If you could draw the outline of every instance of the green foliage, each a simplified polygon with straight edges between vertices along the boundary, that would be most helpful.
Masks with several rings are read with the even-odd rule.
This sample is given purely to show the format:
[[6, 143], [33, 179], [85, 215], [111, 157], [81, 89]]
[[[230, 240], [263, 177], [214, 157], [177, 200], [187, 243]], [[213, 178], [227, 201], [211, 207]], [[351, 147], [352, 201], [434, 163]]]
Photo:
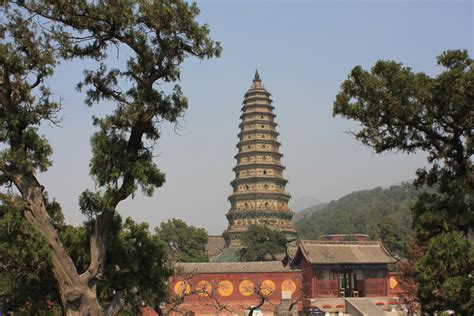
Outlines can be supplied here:
[[[43, 239], [22, 217], [22, 202], [20, 198], [1, 194], [0, 210], [0, 303], [4, 311], [8, 308], [13, 311], [27, 311], [34, 314], [48, 309], [47, 301], [60, 304], [57, 282], [52, 274], [49, 250]], [[168, 295], [166, 281], [171, 275], [171, 271], [167, 266], [166, 244], [156, 235], [151, 235], [147, 223], [135, 223], [130, 217], [123, 222], [117, 214], [108, 235], [109, 244], [104, 278], [99, 287], [98, 294], [100, 301], [105, 302], [109, 301], [114, 291], [122, 291], [126, 306], [130, 308], [136, 307], [143, 301], [150, 305], [156, 305]], [[55, 220], [55, 226], [64, 245], [79, 271], [84, 271], [88, 266], [90, 258], [88, 249], [91, 223], [87, 223], [83, 226], [75, 227], [64, 223], [61, 209], [58, 202], [48, 202], [48, 211]]]
[[[148, 223], [136, 223], [129, 217], [123, 222], [120, 216], [116, 215], [108, 232], [107, 259], [103, 278], [98, 287], [98, 296], [101, 303], [110, 301], [115, 291], [122, 291], [126, 306], [137, 307], [142, 301], [150, 305], [156, 304], [167, 296], [167, 289], [166, 282], [172, 272], [168, 267], [167, 260], [166, 245], [157, 235], [150, 234]], [[90, 259], [88, 248], [90, 232], [94, 222], [86, 222], [84, 226], [79, 227], [65, 226], [59, 233], [69, 254], [79, 271], [83, 271], [87, 269]]]
[[197, 228], [193, 226], [189, 226], [183, 221], [179, 219], [171, 219], [166, 222], [162, 222], [159, 227], [155, 228], [156, 235], [168, 245], [168, 252], [173, 259], [179, 262], [208, 262], [208, 257], [205, 251], [205, 247], [208, 239], [208, 233], [202, 228]]
[[415, 269], [418, 275], [419, 282], [418, 295], [424, 311], [431, 314], [436, 311], [449, 310], [453, 310], [461, 315], [474, 315], [474, 284], [470, 275], [474, 266], [474, 249], [462, 234], [455, 232], [443, 233], [431, 239], [428, 243], [425, 253], [417, 263]]
[[392, 150], [399, 150], [410, 153], [420, 150], [428, 152], [428, 162], [433, 165], [430, 170], [418, 169], [416, 184], [438, 185], [437, 197], [430, 195], [423, 199], [415, 210], [415, 225], [426, 232], [432, 232], [432, 236], [451, 229], [456, 229], [467, 233], [470, 227], [474, 227], [474, 219], [472, 193], [474, 187], [472, 175], [473, 170], [471, 158], [474, 154], [472, 131], [472, 91], [474, 91], [474, 66], [466, 51], [447, 51], [438, 57], [438, 64], [447, 70], [432, 78], [422, 73], [413, 73], [411, 69], [393, 61], [378, 61], [369, 73], [358, 66], [351, 71], [348, 80], [344, 81], [334, 103], [334, 115], [338, 115], [359, 121], [362, 125], [362, 129], [354, 134], [359, 141], [375, 149], [377, 153]]
[[[400, 258], [404, 258], [406, 256], [407, 246], [413, 239], [413, 231], [410, 226], [403, 226], [407, 221], [400, 220], [393, 217], [387, 217], [389, 218], [382, 219], [382, 221], [377, 224], [376, 230], [369, 235], [371, 239], [380, 240], [383, 244], [390, 252], [393, 255]], [[405, 212], [406, 218], [409, 218], [407, 212]]]
[[254, 225], [249, 226], [247, 230], [240, 236], [241, 248], [238, 253], [239, 259], [243, 261], [264, 261], [277, 260], [278, 257], [286, 253], [286, 247], [289, 242], [285, 234], [277, 230], [273, 230], [265, 226]]
[[386, 189], [378, 188], [351, 193], [335, 201], [329, 202], [327, 206], [295, 223], [302, 239], [316, 239], [325, 234], [350, 234], [359, 233], [368, 234], [371, 238], [382, 241], [384, 245], [393, 254], [404, 256], [406, 243], [413, 234], [410, 212], [410, 206], [414, 203], [419, 192], [413, 185], [405, 184], [399, 186], [392, 186]]
[[136, 223], [131, 218], [127, 218], [122, 224], [121, 218], [117, 216], [114, 222], [115, 223], [109, 234], [109, 246], [107, 249], [107, 259], [104, 280], [100, 285], [99, 292], [103, 301], [108, 301], [114, 291], [123, 291], [126, 304], [130, 306], [138, 306], [142, 301], [146, 303], [150, 306], [156, 305], [167, 297], [168, 289], [166, 281], [170, 277], [172, 272], [168, 267], [167, 261], [166, 246], [164, 242], [155, 234], [150, 234], [148, 223]]
[[[373, 148], [378, 153], [395, 150], [411, 153], [418, 151], [425, 151], [431, 168], [417, 170], [416, 186], [426, 185], [436, 188], [436, 193], [422, 193], [413, 208], [413, 226], [415, 230], [416, 246], [421, 249], [421, 257], [415, 258], [417, 270], [436, 271], [448, 254], [442, 253], [441, 248], [434, 247], [433, 241], [443, 237], [446, 244], [452, 243], [455, 248], [459, 241], [447, 237], [453, 234], [466, 240], [474, 225], [474, 183], [472, 159], [474, 155], [474, 145], [472, 116], [474, 108], [473, 94], [474, 88], [474, 61], [469, 56], [466, 50], [449, 50], [438, 56], [438, 64], [445, 70], [436, 76], [431, 77], [423, 73], [414, 73], [411, 69], [393, 61], [378, 61], [369, 73], [358, 66], [352, 70], [347, 80], [343, 83], [334, 103], [334, 115], [338, 115], [361, 122], [362, 129], [354, 133], [356, 139]], [[460, 274], [458, 269], [447, 270], [441, 282], [433, 282], [423, 276], [408, 272], [409, 275], [415, 275], [417, 286], [421, 290], [419, 298], [423, 309], [434, 310], [441, 310], [447, 306], [446, 302], [466, 302], [472, 306], [472, 302], [469, 291], [455, 292], [458, 285], [472, 282], [468, 274]], [[451, 255], [451, 265], [464, 266], [466, 261], [462, 255]], [[466, 243], [465, 253], [472, 256], [472, 244]], [[465, 313], [473, 308], [463, 306], [461, 310]], [[434, 293], [444, 293], [444, 296], [425, 294], [429, 292]], [[428, 255], [432, 260], [425, 260]], [[429, 303], [425, 298], [430, 297]]]
[[[3, 17], [0, 27], [0, 65], [0, 82], [1, 86], [0, 93], [1, 104], [0, 113], [0, 142], [4, 144], [0, 152], [0, 160], [4, 163], [8, 163], [25, 172], [32, 172], [36, 170], [45, 171], [52, 164], [49, 158], [52, 153], [52, 149], [46, 139], [38, 134], [38, 127], [42, 121], [58, 122], [56, 114], [60, 107], [59, 103], [50, 100], [50, 90], [43, 80], [52, 75], [56, 63], [57, 52], [53, 48], [54, 35], [41, 32], [41, 25], [27, 15], [22, 14], [21, 10], [12, 8], [7, 4], [0, 8]], [[31, 92], [36, 88], [36, 93]]]
[[22, 218], [22, 201], [19, 197], [15, 197], [0, 193], [0, 311], [11, 311], [35, 314], [48, 310], [47, 301], [59, 302], [55, 279], [51, 270], [50, 252], [42, 237]]

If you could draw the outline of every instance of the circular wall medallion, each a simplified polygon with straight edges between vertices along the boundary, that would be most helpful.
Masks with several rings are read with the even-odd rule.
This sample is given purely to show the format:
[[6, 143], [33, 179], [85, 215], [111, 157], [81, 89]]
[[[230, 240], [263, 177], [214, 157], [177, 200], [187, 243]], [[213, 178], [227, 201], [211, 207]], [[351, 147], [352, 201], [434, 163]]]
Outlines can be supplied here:
[[293, 294], [296, 290], [296, 283], [291, 279], [285, 279], [281, 284], [281, 291], [288, 291], [292, 293]]
[[249, 280], [245, 280], [241, 282], [239, 286], [239, 291], [242, 295], [247, 296], [249, 296], [253, 294], [254, 292], [254, 283]]
[[233, 292], [233, 283], [227, 280], [222, 280], [224, 281], [219, 282], [217, 290], [218, 290], [219, 295], [226, 297], [231, 295]]
[[196, 286], [196, 290], [197, 294], [201, 297], [208, 297], [212, 290], [212, 285], [207, 281], [203, 280], [199, 282], [198, 283]]
[[191, 289], [190, 285], [187, 282], [183, 281], [179, 281], [175, 284], [174, 289], [174, 291], [176, 295], [183, 296], [189, 294]]
[[395, 277], [391, 276], [390, 275], [389, 284], [389, 285], [391, 289], [395, 289], [397, 287], [398, 283], [397, 279]]
[[260, 289], [261, 293], [265, 296], [269, 296], [273, 294], [275, 291], [276, 287], [274, 282], [270, 280], [263, 280], [260, 285]]

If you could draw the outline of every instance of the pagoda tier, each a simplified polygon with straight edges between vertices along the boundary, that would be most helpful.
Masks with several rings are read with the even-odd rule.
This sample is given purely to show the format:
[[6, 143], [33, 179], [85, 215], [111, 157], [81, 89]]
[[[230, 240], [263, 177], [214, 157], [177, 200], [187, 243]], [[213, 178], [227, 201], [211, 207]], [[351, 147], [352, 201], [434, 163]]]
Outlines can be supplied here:
[[237, 163], [233, 170], [235, 174], [235, 178], [231, 183], [234, 192], [228, 198], [231, 205], [230, 209], [226, 216], [230, 224], [223, 235], [227, 245], [238, 244], [240, 234], [246, 231], [250, 224], [264, 225], [270, 228], [281, 231], [290, 236], [294, 236], [296, 231], [291, 222], [293, 214], [287, 206], [291, 196], [284, 190], [288, 180], [283, 178], [284, 167], [281, 162], [283, 156], [279, 151], [280, 143], [276, 140], [279, 134], [276, 130], [277, 124], [274, 120], [276, 116], [273, 112], [271, 94], [264, 88], [257, 72], [249, 90], [245, 93], [244, 98], [240, 126], [239, 141], [237, 145], [238, 152], [235, 156]]

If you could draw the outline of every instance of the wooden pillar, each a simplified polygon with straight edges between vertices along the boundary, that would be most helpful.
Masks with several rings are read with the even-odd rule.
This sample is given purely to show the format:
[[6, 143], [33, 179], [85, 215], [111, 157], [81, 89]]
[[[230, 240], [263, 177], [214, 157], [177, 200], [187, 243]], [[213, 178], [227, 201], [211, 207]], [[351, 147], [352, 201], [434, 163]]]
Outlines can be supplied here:
[[352, 274], [353, 274], [352, 270], [348, 272], [348, 276], [349, 288], [349, 296], [352, 296], [353, 284], [353, 279]]
[[317, 286], [316, 269], [315, 271], [316, 267], [314, 266], [310, 265], [311, 269], [311, 279], [312, 289], [313, 297], [318, 297], [319, 292], [318, 292], [317, 288], [316, 284]]

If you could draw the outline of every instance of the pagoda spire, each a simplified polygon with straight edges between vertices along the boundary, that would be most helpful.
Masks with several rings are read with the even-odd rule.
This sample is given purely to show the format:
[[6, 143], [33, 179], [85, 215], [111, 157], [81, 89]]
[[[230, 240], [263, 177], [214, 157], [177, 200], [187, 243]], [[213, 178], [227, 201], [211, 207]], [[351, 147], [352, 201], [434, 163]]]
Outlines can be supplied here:
[[279, 134], [276, 130], [277, 124], [275, 120], [274, 108], [272, 104], [271, 94], [262, 85], [257, 69], [250, 88], [244, 95], [240, 127], [239, 140], [237, 146], [238, 152], [235, 156], [237, 163], [233, 170], [235, 174], [235, 178], [231, 183], [234, 192], [228, 198], [231, 206], [226, 216], [230, 224], [223, 235], [227, 245], [239, 244], [239, 236], [252, 224], [262, 225], [285, 233], [290, 236], [296, 235], [296, 231], [291, 222], [293, 214], [288, 207], [290, 196], [285, 190], [287, 181], [283, 176], [284, 167], [281, 162], [282, 155], [279, 151], [280, 144], [277, 139]]

